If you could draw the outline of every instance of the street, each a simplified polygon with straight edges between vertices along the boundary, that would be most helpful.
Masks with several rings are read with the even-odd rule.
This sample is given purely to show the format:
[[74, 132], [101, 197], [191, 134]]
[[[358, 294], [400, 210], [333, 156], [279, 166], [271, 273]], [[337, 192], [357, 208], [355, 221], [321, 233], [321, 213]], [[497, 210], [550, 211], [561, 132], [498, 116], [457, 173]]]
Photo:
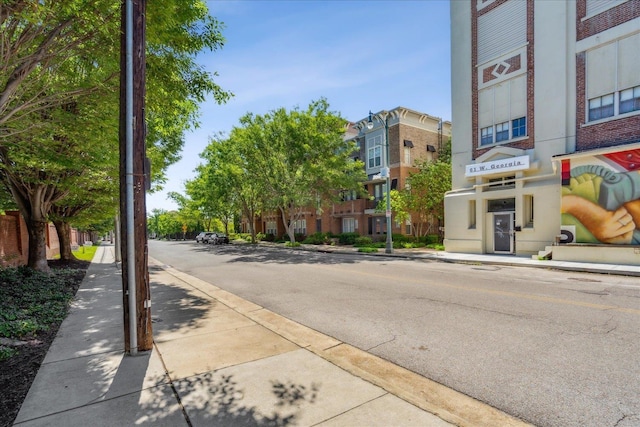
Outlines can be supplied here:
[[189, 241], [172, 242], [149, 240], [150, 257], [206, 281], [295, 321], [386, 359], [538, 426], [640, 426], [640, 328], [640, 285], [637, 278], [556, 271], [537, 268], [458, 264], [347, 254], [333, 254], [251, 245], [204, 245]]

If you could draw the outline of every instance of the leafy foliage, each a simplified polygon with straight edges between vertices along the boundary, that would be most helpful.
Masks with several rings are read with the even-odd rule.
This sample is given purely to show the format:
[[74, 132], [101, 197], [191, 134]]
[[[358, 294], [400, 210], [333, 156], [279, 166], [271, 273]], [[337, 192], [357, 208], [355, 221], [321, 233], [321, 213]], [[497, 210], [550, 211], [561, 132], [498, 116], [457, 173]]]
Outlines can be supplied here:
[[330, 244], [331, 242], [331, 233], [327, 232], [326, 233], [320, 232], [316, 232], [306, 237], [306, 239], [301, 243], [308, 244], [319, 245], [326, 244]]
[[283, 108], [273, 110], [264, 115], [247, 114], [240, 119], [240, 124], [232, 130], [228, 137], [218, 136], [213, 139], [201, 156], [207, 163], [198, 168], [198, 177], [187, 190], [194, 200], [199, 200], [202, 207], [209, 203], [208, 210], [230, 216], [217, 203], [240, 210], [248, 220], [254, 242], [253, 219], [263, 210], [279, 212], [291, 243], [296, 241], [296, 221], [300, 219], [304, 210], [311, 206], [321, 209], [322, 204], [337, 199], [336, 189], [360, 191], [366, 178], [362, 162], [350, 159], [356, 144], [343, 138], [347, 123], [338, 113], [330, 112], [328, 102], [324, 99], [311, 102], [305, 110], [297, 108], [289, 111]]
[[0, 269], [0, 337], [19, 339], [27, 338], [38, 332], [45, 331], [53, 324], [61, 322], [66, 315], [68, 304], [76, 291], [68, 284], [77, 282], [76, 276], [80, 271], [69, 269], [54, 270], [50, 275], [26, 267], [12, 268]]
[[412, 223], [412, 228], [415, 238], [440, 231], [434, 228], [444, 222], [444, 194], [451, 189], [451, 167], [450, 140], [440, 150], [438, 158], [434, 161], [421, 162], [416, 164], [418, 171], [410, 174], [407, 180], [407, 187], [401, 190], [390, 190], [392, 208], [396, 214], [396, 221], [404, 222], [410, 219]]
[[[0, 3], [0, 90], [0, 181], [11, 195], [29, 227], [30, 243], [29, 266], [47, 270], [43, 229], [37, 225], [52, 220], [87, 227], [101, 224], [117, 210], [119, 161], [118, 131], [121, 17], [121, 3], [103, 0], [88, 2], [81, 0], [40, 1], [17, 0]], [[211, 94], [218, 103], [226, 102], [232, 94], [221, 89], [213, 80], [213, 76], [196, 63], [196, 55], [204, 49], [213, 51], [223, 47], [222, 24], [209, 15], [205, 2], [200, 0], [159, 0], [148, 4], [146, 14], [146, 105], [147, 153], [153, 164], [152, 177], [158, 185], [163, 183], [166, 168], [178, 160], [185, 132], [197, 126], [198, 104]]]

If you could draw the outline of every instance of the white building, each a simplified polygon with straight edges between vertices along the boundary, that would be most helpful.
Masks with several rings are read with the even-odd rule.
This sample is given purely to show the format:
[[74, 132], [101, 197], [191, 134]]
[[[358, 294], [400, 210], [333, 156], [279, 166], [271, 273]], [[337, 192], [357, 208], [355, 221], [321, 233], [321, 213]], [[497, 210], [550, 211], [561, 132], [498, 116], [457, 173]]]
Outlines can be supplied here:
[[532, 0], [456, 0], [451, 2], [452, 52], [452, 122], [456, 124], [452, 133], [453, 189], [445, 199], [445, 249], [452, 252], [495, 253], [538, 256], [539, 252], [557, 259], [640, 264], [640, 0], [586, 0], [564, 1]]

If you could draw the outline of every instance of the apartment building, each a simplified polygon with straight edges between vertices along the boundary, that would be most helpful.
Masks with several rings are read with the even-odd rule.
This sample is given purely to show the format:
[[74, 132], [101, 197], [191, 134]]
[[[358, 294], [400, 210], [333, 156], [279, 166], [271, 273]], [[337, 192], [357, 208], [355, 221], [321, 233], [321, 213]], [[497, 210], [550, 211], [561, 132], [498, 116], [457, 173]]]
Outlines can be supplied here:
[[[376, 210], [380, 200], [386, 200], [386, 173], [389, 173], [390, 189], [403, 188], [410, 173], [418, 169], [414, 166], [417, 161], [434, 160], [442, 144], [449, 140], [451, 133], [451, 122], [423, 113], [403, 107], [397, 107], [389, 111], [385, 110], [375, 113], [349, 125], [345, 133], [345, 139], [353, 140], [358, 148], [352, 158], [360, 160], [364, 163], [368, 180], [363, 184], [367, 194], [363, 195], [353, 191], [341, 192], [341, 202], [319, 209], [310, 207], [294, 225], [296, 234], [309, 235], [318, 232], [329, 232], [336, 234], [347, 232], [355, 232], [363, 236], [381, 237], [387, 234], [386, 212]], [[256, 220], [256, 230], [279, 237], [285, 233], [281, 217], [277, 212], [266, 213]], [[391, 229], [393, 234], [412, 234], [412, 222], [400, 223], [396, 221], [391, 215]], [[386, 156], [387, 141], [389, 156], [388, 163]]]
[[[398, 107], [388, 111], [384, 110], [367, 116], [356, 122], [354, 128], [358, 131], [353, 137], [359, 150], [353, 157], [364, 162], [368, 179], [364, 184], [368, 196], [360, 197], [354, 192], [342, 194], [343, 202], [332, 206], [323, 213], [316, 231], [338, 233], [353, 232], [372, 237], [387, 235], [387, 217], [385, 211], [375, 211], [380, 202], [386, 200], [386, 173], [389, 173], [390, 190], [404, 188], [409, 174], [416, 171], [415, 162], [435, 160], [442, 144], [451, 137], [451, 122], [423, 113], [403, 107]], [[412, 235], [411, 220], [402, 223], [395, 221], [391, 212], [391, 226], [392, 234]], [[387, 163], [386, 145], [388, 137], [389, 158]], [[437, 232], [433, 224], [431, 228], [433, 233]]]
[[453, 189], [445, 198], [445, 249], [452, 252], [495, 253], [534, 256], [543, 255], [562, 260], [640, 264], [640, 0], [586, 0], [564, 1], [528, 0], [459, 0], [451, 2], [452, 52], [452, 121], [457, 124], [452, 136]]

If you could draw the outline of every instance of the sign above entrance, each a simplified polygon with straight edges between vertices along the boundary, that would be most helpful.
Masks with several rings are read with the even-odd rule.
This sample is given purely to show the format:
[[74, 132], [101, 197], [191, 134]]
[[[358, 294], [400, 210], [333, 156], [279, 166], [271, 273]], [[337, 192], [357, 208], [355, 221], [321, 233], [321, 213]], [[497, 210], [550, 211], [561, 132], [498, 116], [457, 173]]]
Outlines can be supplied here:
[[468, 177], [484, 175], [500, 172], [506, 172], [529, 169], [530, 166], [529, 155], [515, 157], [486, 162], [473, 164], [465, 166], [465, 176]]

